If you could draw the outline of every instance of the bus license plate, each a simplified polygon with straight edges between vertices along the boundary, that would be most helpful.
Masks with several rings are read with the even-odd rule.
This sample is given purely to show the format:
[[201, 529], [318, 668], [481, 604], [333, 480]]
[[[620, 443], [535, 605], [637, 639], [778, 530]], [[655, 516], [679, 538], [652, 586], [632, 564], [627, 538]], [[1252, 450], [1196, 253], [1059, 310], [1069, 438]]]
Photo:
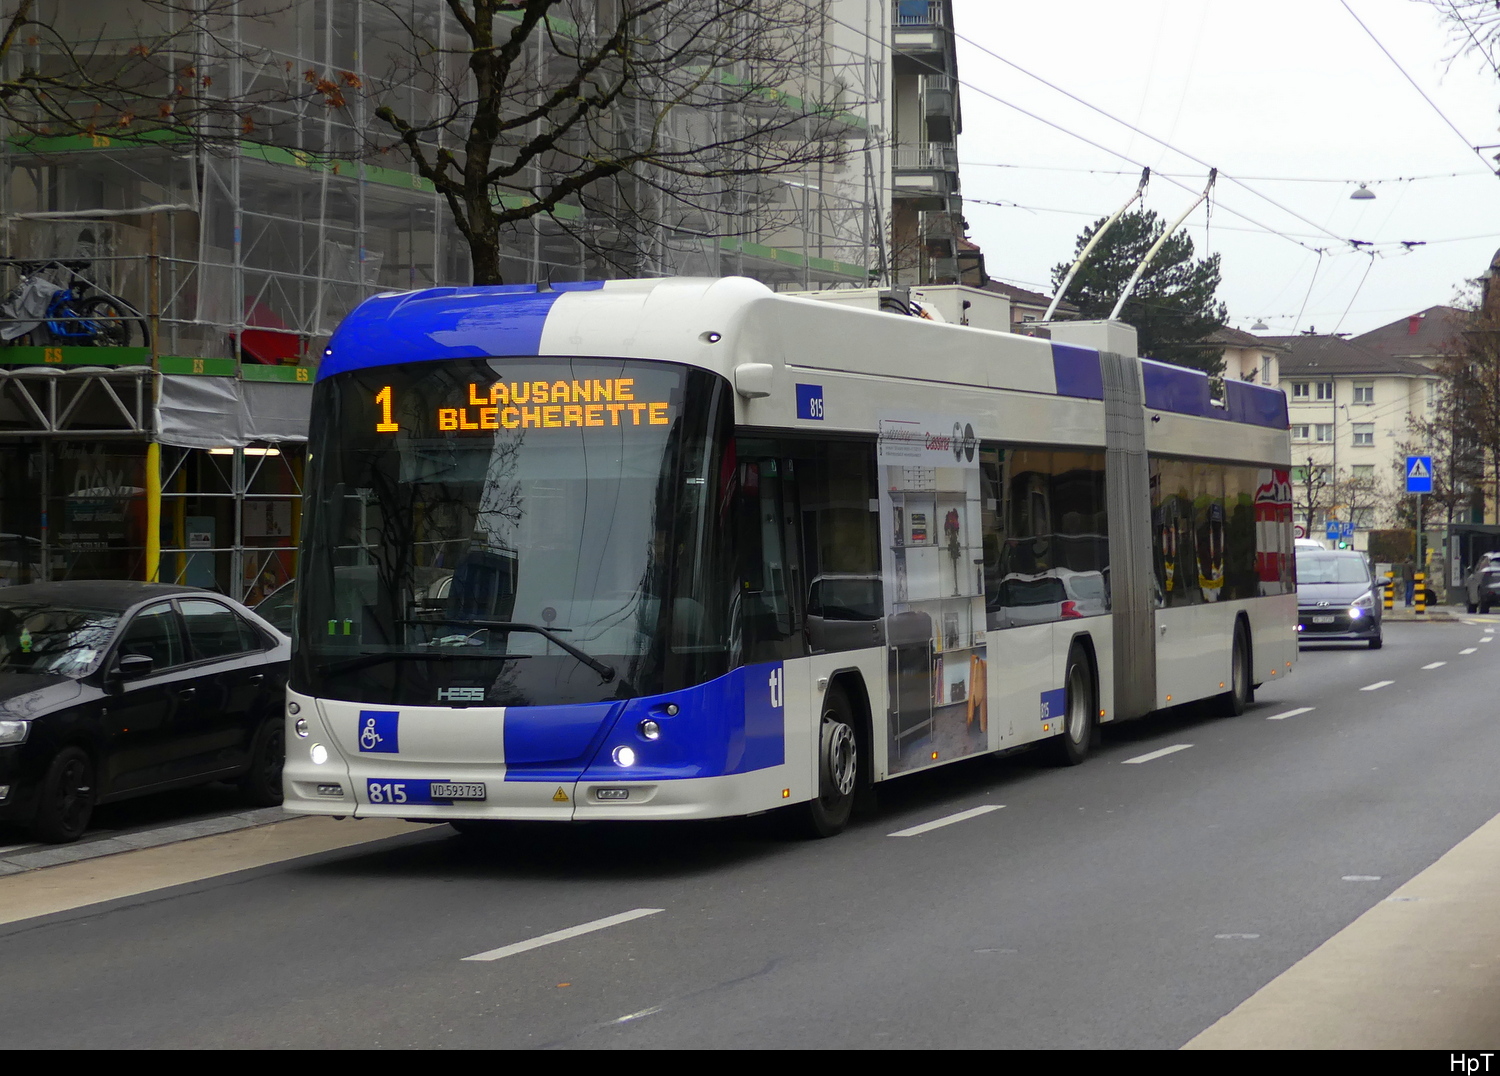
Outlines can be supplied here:
[[1322, 616], [1313, 616], [1311, 619], [1313, 624], [1331, 624], [1335, 622], [1335, 617], [1331, 615], [1326, 615]]
[[481, 782], [464, 783], [441, 781], [389, 781], [369, 779], [367, 783], [367, 799], [372, 804], [402, 805], [407, 804], [444, 804], [459, 801], [481, 801], [486, 799], [487, 793], [485, 784]]

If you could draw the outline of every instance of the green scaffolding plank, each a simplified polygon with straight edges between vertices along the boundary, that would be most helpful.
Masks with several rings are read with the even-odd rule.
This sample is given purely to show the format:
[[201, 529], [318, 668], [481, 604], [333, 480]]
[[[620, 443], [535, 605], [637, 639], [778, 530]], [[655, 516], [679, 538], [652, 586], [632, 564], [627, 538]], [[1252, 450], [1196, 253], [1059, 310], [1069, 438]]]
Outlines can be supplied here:
[[0, 349], [0, 366], [56, 365], [61, 366], [137, 366], [150, 364], [150, 350], [144, 347], [67, 347], [9, 346]]

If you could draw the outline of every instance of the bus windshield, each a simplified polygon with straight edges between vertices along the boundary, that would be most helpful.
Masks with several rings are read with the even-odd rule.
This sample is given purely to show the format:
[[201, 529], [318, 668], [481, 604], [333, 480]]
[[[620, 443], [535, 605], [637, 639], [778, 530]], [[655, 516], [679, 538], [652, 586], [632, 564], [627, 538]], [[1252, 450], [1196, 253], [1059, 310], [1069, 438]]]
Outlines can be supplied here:
[[310, 503], [292, 679], [298, 690], [323, 697], [404, 704], [537, 705], [604, 701], [685, 686], [724, 672], [731, 573], [720, 550], [724, 529], [718, 522], [721, 457], [733, 427], [727, 384], [712, 373], [667, 363], [598, 359], [493, 358], [404, 364], [342, 373], [319, 385], [311, 443]]

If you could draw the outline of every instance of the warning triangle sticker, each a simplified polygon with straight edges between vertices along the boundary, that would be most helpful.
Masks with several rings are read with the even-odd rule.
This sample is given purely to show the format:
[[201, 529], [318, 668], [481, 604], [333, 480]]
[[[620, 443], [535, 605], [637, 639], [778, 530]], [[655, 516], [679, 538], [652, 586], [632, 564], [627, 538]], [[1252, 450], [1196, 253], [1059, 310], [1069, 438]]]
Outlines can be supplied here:
[[569, 798], [563, 787], [559, 785], [551, 799], [555, 802], [568, 802]]
[[1421, 457], [1414, 457], [1408, 472], [1408, 477], [1415, 478], [1426, 478], [1430, 477], [1430, 472], [1423, 458]]

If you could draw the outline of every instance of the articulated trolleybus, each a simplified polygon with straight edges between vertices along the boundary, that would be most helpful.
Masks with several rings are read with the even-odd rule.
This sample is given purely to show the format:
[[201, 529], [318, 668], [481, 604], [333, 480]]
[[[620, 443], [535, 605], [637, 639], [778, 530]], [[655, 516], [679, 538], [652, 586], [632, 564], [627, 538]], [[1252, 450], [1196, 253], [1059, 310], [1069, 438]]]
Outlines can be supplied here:
[[814, 834], [839, 832], [860, 788], [974, 755], [1038, 744], [1064, 763], [1082, 762], [1100, 724], [1199, 699], [1238, 714], [1259, 684], [1288, 674], [1296, 657], [1287, 408], [1279, 390], [1229, 381], [1217, 400], [1206, 376], [1099, 347], [997, 332], [773, 292], [744, 278], [437, 289], [370, 298], [333, 336], [316, 383], [288, 723], [285, 804], [298, 813], [445, 821], [471, 832], [497, 820], [707, 819], [791, 808]]

